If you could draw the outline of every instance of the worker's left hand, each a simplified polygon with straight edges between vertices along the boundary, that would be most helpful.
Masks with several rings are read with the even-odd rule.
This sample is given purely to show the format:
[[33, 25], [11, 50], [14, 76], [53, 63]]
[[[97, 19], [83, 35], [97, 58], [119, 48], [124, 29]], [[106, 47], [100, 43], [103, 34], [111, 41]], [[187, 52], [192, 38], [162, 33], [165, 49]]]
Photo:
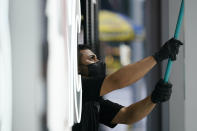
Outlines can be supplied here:
[[156, 85], [154, 90], [151, 95], [151, 101], [154, 103], [159, 103], [167, 101], [170, 99], [172, 91], [172, 84], [164, 82], [163, 78], [162, 80], [161, 78]]
[[176, 60], [176, 56], [179, 52], [180, 45], [182, 45], [184, 44], [180, 41], [174, 38], [172, 38], [166, 42], [160, 49], [160, 50], [153, 55], [153, 56], [157, 62], [158, 63], [166, 59], [171, 58], [172, 61]]

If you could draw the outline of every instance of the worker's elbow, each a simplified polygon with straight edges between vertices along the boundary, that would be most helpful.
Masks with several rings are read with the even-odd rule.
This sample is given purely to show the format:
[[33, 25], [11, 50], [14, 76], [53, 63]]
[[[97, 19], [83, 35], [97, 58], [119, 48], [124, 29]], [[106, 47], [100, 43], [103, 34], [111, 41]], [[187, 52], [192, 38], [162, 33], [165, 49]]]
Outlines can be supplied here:
[[111, 82], [111, 86], [112, 85], [114, 89], [118, 89], [123, 88], [122, 85], [123, 87], [122, 83], [119, 78], [115, 77], [114, 78], [111, 74], [110, 76], [106, 78], [107, 82], [108, 80], [110, 84]]
[[113, 78], [112, 79], [112, 80], [117, 89], [120, 89], [125, 87], [131, 84], [128, 83], [131, 82], [126, 79], [123, 79], [123, 77], [115, 77]]
[[123, 88], [123, 87], [122, 83], [118, 80], [114, 80], [113, 82], [115, 87], [117, 88], [115, 89], [119, 89]]
[[112, 79], [113, 82], [115, 87], [117, 88], [115, 89], [120, 89], [125, 87], [125, 82], [120, 78], [115, 78], [117, 79]]
[[123, 120], [122, 118], [122, 124], [131, 125], [135, 123], [136, 121], [135, 120], [135, 116], [131, 110], [129, 109], [127, 108], [129, 107], [125, 107], [122, 111], [123, 111], [123, 118], [122, 116]]
[[125, 119], [123, 124], [130, 125], [134, 124], [133, 123], [132, 118], [128, 118], [126, 119]]
[[133, 124], [133, 120], [132, 115], [131, 116], [127, 107], [125, 107], [121, 109], [119, 115], [120, 116], [117, 116], [115, 120], [117, 121], [115, 122], [122, 124], [129, 125]]
[[130, 120], [127, 120], [127, 122], [126, 120], [124, 124], [128, 125], [132, 125], [134, 122]]

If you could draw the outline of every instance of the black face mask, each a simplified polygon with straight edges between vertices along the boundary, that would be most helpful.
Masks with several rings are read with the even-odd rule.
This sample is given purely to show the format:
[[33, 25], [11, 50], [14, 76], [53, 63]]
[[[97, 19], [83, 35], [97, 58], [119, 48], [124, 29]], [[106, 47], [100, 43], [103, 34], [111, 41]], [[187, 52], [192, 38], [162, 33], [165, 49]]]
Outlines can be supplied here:
[[105, 76], [106, 74], [106, 64], [104, 62], [98, 61], [98, 62], [91, 64], [88, 65], [88, 76], [90, 77], [101, 76]]

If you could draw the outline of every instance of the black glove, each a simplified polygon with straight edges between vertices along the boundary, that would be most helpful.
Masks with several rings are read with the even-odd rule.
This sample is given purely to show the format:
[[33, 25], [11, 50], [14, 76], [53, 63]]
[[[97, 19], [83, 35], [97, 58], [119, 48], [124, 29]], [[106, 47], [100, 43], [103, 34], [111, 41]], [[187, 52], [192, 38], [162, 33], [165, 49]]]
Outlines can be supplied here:
[[153, 103], [159, 103], [167, 101], [170, 99], [172, 91], [172, 84], [169, 83], [165, 83], [163, 79], [160, 79], [156, 85], [154, 90], [151, 95], [151, 99]]
[[183, 44], [181, 41], [174, 39], [176, 38], [172, 38], [166, 42], [160, 49], [160, 50], [153, 55], [153, 56], [157, 62], [158, 63], [162, 61], [163, 60], [168, 59], [166, 58], [171, 58], [172, 61], [176, 60], [176, 55], [178, 54], [180, 45], [184, 45]]

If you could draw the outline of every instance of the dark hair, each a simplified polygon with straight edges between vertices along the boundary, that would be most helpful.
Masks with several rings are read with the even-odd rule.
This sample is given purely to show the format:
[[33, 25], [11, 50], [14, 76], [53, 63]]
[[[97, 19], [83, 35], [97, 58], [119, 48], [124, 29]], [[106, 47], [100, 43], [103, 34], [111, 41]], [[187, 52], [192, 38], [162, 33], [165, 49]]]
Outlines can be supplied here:
[[82, 50], [86, 50], [87, 49], [91, 50], [91, 47], [87, 45], [78, 45], [78, 51]]
[[92, 50], [91, 46], [85, 45], [78, 45], [78, 63], [80, 66], [81, 62], [81, 60], [80, 62], [82, 54], [80, 52], [81, 50], [85, 50], [88, 49], [92, 51]]

